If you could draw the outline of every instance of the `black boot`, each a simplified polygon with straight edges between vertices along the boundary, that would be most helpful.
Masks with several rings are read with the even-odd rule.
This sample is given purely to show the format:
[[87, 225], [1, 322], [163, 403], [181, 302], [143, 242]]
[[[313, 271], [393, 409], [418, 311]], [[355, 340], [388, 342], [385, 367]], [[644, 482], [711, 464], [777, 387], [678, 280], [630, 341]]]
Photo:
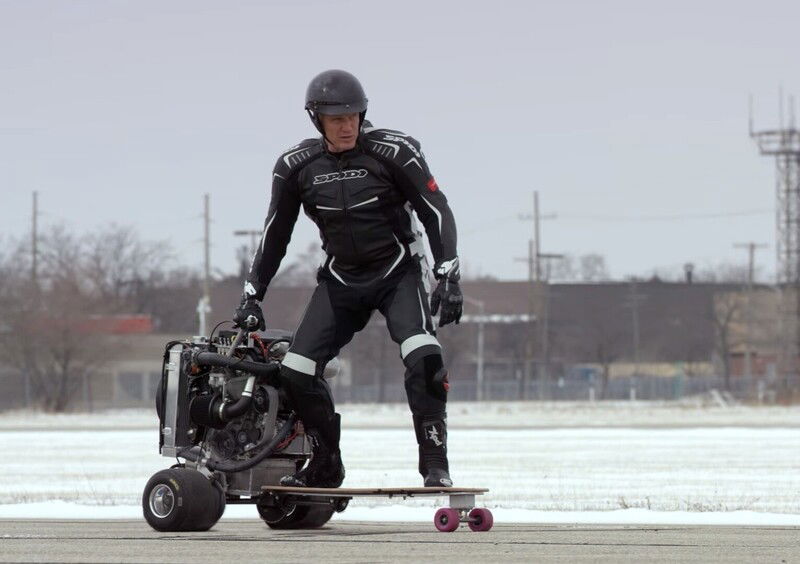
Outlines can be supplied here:
[[339, 447], [340, 433], [340, 416], [337, 412], [325, 428], [314, 428], [305, 430], [312, 445], [312, 458], [304, 468], [293, 475], [284, 476], [279, 482], [284, 486], [335, 488], [341, 485], [345, 476], [345, 471], [342, 461]]
[[446, 418], [443, 414], [440, 418], [424, 418], [414, 415], [414, 422], [419, 450], [419, 472], [424, 477], [424, 487], [452, 487], [453, 484], [449, 474], [449, 466], [447, 456], [447, 439]]

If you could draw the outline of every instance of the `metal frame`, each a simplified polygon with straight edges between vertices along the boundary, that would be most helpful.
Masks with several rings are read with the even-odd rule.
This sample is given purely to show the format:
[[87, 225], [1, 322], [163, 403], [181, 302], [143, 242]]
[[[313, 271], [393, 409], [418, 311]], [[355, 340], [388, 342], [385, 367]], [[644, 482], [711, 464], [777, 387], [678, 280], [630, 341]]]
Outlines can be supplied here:
[[184, 346], [183, 344], [177, 344], [171, 347], [169, 353], [169, 360], [167, 366], [167, 387], [164, 402], [165, 407], [164, 418], [164, 426], [162, 430], [164, 440], [161, 449], [162, 456], [171, 457], [177, 457], [177, 449], [175, 441], [177, 429], [178, 402], [181, 364], [181, 356]]

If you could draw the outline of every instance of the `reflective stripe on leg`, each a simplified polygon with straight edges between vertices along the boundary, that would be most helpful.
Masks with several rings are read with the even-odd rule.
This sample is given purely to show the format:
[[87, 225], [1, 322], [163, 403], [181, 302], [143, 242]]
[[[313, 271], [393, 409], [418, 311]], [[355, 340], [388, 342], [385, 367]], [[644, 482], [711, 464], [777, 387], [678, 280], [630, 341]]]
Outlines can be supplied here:
[[414, 335], [404, 340], [400, 345], [401, 353], [401, 357], [405, 360], [408, 355], [420, 347], [434, 345], [432, 346], [441, 347], [437, 339], [433, 335], [425, 334], [417, 334], [419, 335]]
[[316, 362], [313, 360], [298, 354], [290, 351], [291, 352], [287, 352], [281, 364], [286, 367], [305, 374], [313, 376], [316, 375]]

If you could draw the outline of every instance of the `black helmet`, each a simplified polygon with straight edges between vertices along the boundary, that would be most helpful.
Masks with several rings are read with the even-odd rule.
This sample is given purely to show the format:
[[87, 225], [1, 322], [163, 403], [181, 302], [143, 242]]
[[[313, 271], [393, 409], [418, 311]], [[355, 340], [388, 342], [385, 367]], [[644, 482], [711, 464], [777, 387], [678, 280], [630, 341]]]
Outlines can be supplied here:
[[359, 113], [360, 123], [363, 123], [367, 108], [367, 100], [364, 90], [357, 78], [348, 72], [341, 70], [327, 70], [314, 77], [307, 88], [305, 108], [318, 130], [324, 133], [319, 118], [319, 114], [338, 115], [352, 113]]

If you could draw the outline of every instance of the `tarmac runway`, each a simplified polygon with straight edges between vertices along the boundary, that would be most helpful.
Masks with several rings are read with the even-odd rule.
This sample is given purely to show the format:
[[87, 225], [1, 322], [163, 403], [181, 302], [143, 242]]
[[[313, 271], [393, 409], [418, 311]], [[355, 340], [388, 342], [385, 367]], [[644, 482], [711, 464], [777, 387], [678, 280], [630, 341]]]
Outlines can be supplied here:
[[223, 520], [210, 531], [202, 533], [157, 533], [142, 520], [92, 521], [63, 520], [0, 520], [0, 561], [7, 562], [230, 562], [300, 562], [333, 561], [337, 563], [364, 562], [495, 562], [499, 561], [558, 562], [732, 562], [787, 563], [800, 561], [800, 527], [670, 526], [645, 526], [498, 524], [489, 532], [474, 533], [464, 526], [454, 533], [439, 533], [432, 523], [333, 522], [322, 529], [296, 531], [273, 531], [257, 520]]

